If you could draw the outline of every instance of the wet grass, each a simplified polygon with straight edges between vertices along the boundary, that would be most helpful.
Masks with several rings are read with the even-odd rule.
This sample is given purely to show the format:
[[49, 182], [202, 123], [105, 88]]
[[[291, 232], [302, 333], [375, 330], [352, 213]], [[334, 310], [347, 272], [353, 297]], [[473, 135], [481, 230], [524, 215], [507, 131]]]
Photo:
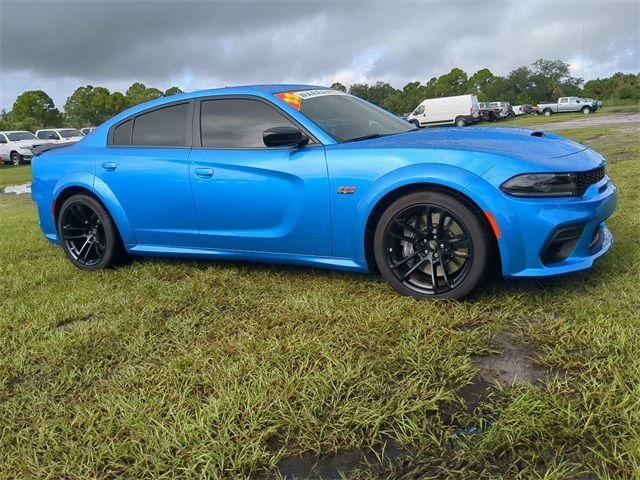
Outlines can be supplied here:
[[[640, 167], [638, 127], [620, 131], [614, 127], [568, 130], [562, 133], [591, 145], [610, 159], [608, 170], [619, 189], [619, 208], [608, 223], [616, 239], [612, 250], [591, 271], [557, 279], [487, 283], [476, 296], [463, 303], [428, 303], [399, 297], [378, 277], [252, 264], [166, 260], [140, 260], [118, 270], [88, 274], [74, 269], [58, 248], [46, 242], [38, 229], [35, 209], [28, 196], [0, 195], [0, 478], [257, 478], [288, 477], [309, 467], [312, 457], [337, 476], [331, 465], [343, 465], [343, 476], [353, 478], [427, 478], [504, 479], [640, 478], [640, 226], [638, 182]], [[538, 381], [490, 386], [480, 360], [497, 353], [506, 335], [512, 351], [522, 344], [522, 354], [533, 358]], [[0, 185], [28, 181], [29, 167], [0, 168]]]

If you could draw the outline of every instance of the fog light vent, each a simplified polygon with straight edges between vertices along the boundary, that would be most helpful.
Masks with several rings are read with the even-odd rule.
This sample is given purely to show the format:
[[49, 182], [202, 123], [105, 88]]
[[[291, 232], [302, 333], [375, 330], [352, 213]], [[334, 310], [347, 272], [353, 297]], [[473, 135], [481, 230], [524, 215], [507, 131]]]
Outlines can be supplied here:
[[541, 254], [541, 261], [546, 265], [561, 262], [571, 255], [583, 232], [583, 225], [572, 225], [557, 229], [546, 244]]

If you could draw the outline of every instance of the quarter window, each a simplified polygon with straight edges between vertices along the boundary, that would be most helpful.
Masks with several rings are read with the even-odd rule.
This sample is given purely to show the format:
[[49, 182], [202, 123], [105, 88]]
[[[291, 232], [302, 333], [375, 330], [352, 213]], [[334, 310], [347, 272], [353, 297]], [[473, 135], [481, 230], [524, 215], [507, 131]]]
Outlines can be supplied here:
[[116, 126], [113, 132], [112, 145], [130, 145], [131, 141], [131, 136], [132, 130], [133, 120], [130, 119]]
[[[187, 116], [189, 111], [189, 103], [183, 103], [154, 110], [135, 117], [133, 125], [132, 145], [143, 146], [185, 146]], [[122, 136], [124, 137], [126, 132], [123, 129]], [[114, 144], [115, 142], [116, 130], [114, 132]]]
[[273, 108], [260, 101], [248, 99], [220, 99], [203, 101], [201, 105], [200, 125], [201, 131], [201, 142], [203, 147], [228, 148], [266, 148], [263, 139], [263, 132], [269, 128], [281, 126], [293, 126], [289, 120]]

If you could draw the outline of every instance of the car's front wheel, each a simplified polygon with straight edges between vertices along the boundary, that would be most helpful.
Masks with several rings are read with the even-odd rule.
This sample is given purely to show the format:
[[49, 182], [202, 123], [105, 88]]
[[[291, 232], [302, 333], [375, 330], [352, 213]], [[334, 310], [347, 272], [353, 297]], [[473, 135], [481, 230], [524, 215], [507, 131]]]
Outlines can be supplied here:
[[12, 152], [10, 156], [11, 163], [15, 166], [21, 165], [22, 163], [22, 156], [16, 152]]
[[114, 266], [122, 260], [124, 252], [119, 234], [112, 219], [102, 204], [92, 197], [85, 194], [78, 194], [70, 197], [61, 206], [57, 219], [57, 225], [58, 237], [66, 255], [75, 266], [84, 270], [97, 270]]
[[455, 197], [441, 192], [422, 191], [409, 194], [393, 202], [381, 216], [374, 232], [374, 252], [376, 263], [383, 277], [400, 293], [420, 299], [461, 299], [475, 289], [485, 273], [491, 248], [488, 230], [482, 218], [463, 202]]
[[592, 110], [591, 109], [590, 107], [586, 106], [581, 109], [581, 110], [583, 114], [590, 114]]

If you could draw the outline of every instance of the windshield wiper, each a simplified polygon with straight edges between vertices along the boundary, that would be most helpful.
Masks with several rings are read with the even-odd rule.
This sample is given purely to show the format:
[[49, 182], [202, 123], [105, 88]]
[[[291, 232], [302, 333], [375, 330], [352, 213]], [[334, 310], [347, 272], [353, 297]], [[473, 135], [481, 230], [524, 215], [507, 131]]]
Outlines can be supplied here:
[[345, 143], [357, 141], [361, 141], [370, 139], [379, 138], [387, 135], [385, 134], [375, 133], [377, 134], [371, 134], [353, 138], [344, 141], [343, 143]]

